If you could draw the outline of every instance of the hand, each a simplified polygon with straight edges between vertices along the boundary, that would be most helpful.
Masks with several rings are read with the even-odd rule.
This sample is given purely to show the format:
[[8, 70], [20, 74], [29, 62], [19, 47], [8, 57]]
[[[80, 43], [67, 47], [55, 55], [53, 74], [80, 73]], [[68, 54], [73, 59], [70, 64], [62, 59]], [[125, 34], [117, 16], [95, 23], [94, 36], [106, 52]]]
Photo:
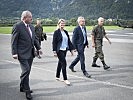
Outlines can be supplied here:
[[13, 55], [14, 60], [15, 59], [18, 59], [18, 55], [16, 54], [17, 55]]
[[94, 48], [95, 47], [95, 43], [92, 43], [92, 47]]
[[111, 42], [112, 41], [108, 40], [109, 44], [111, 44]]
[[54, 56], [57, 57], [57, 54], [55, 52]]
[[74, 50], [71, 51], [71, 56], [75, 55], [74, 54]]
[[77, 52], [76, 48], [75, 50], [74, 48], [73, 52]]
[[55, 57], [57, 57], [57, 55], [56, 51], [53, 51]]
[[44, 53], [40, 50], [38, 51], [40, 56], [41, 55]]

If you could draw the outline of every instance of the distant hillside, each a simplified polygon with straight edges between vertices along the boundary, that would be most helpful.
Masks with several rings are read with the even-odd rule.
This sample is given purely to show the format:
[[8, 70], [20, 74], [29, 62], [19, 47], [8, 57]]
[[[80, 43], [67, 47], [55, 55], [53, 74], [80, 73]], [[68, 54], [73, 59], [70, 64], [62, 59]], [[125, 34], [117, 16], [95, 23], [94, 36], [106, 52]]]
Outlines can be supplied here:
[[119, 18], [126, 19], [133, 19], [133, 0], [0, 0], [0, 18], [5, 17], [19, 17], [23, 10], [30, 10], [35, 18], [39, 17], [40, 18], [49, 18], [56, 17], [63, 18], [67, 19], [75, 17], [82, 16], [94, 19], [100, 17], [98, 16], [102, 16], [106, 18], [116, 18], [117, 14], [119, 17]]

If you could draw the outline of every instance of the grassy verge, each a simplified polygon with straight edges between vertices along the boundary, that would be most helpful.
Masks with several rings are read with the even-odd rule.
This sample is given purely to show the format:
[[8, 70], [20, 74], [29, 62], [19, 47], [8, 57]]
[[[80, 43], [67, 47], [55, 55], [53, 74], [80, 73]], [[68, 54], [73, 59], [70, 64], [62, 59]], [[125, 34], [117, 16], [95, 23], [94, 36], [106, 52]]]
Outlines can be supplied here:
[[12, 28], [13, 27], [0, 27], [0, 34], [11, 34]]
[[[46, 26], [42, 28], [45, 30], [43, 31], [47, 33], [54, 32], [54, 29], [55, 31], [57, 27], [55, 26]], [[116, 26], [104, 26], [105, 30], [118, 30], [123, 28]], [[75, 27], [76, 26], [65, 26], [65, 29], [70, 32], [72, 32]], [[93, 28], [93, 26], [86, 26], [87, 30], [92, 30]]]
[[[10, 34], [12, 30], [12, 27], [0, 27], [0, 34]], [[44, 32], [49, 33], [54, 32], [54, 29], [55, 31], [57, 27], [55, 26], [45, 26], [44, 27], [43, 26]], [[117, 26], [104, 26], [105, 28], [105, 30], [114, 30], [123, 29]], [[75, 27], [76, 26], [65, 26], [65, 28], [67, 31], [72, 32]], [[93, 28], [93, 26], [86, 26], [87, 30], [92, 30]]]

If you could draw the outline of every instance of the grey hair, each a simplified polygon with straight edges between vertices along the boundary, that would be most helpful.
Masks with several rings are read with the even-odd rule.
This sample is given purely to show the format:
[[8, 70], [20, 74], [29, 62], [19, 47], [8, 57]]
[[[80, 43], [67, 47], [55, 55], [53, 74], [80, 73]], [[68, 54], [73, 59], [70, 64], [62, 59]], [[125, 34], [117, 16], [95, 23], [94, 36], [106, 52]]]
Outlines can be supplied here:
[[26, 10], [27, 11], [23, 11], [21, 15], [21, 21], [26, 17], [30, 15], [32, 15], [30, 11]]
[[81, 19], [84, 19], [84, 17], [80, 16], [79, 18], [78, 16], [77, 22], [79, 23]]
[[102, 19], [103, 20], [105, 19], [103, 17], [99, 17], [98, 20], [99, 23]]

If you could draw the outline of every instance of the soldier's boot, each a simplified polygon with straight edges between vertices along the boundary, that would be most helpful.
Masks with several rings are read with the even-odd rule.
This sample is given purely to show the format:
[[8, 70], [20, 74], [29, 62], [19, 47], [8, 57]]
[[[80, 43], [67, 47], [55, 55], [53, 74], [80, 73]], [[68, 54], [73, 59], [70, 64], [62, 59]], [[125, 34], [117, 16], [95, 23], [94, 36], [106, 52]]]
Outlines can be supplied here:
[[106, 63], [104, 66], [103, 64], [104, 70], [106, 70], [110, 68], [110, 66], [107, 66]]
[[99, 69], [100, 66], [96, 64], [97, 58], [93, 58], [92, 68], [93, 67], [98, 67]]
[[104, 70], [106, 70], [110, 68], [110, 66], [107, 66], [104, 61], [102, 61]]

